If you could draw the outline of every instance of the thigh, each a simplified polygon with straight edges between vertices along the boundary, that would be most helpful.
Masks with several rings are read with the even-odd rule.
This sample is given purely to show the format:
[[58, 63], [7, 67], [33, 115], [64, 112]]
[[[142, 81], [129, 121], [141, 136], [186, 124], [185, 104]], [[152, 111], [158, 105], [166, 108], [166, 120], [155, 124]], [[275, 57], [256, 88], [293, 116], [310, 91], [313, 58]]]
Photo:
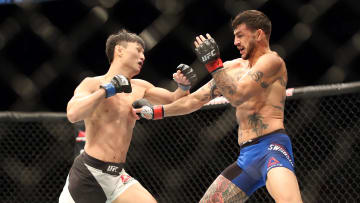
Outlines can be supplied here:
[[69, 180], [69, 175], [66, 180], [65, 186], [64, 187], [60, 195], [59, 199], [59, 203], [75, 203], [75, 202], [71, 196], [68, 188]]
[[76, 203], [94, 203], [105, 202], [107, 198], [106, 194], [103, 187], [102, 188], [101, 182], [106, 182], [102, 178], [96, 177], [100, 174], [101, 175], [102, 173], [91, 169], [86, 166], [82, 163], [81, 159], [76, 159], [69, 173], [69, 179], [67, 188], [71, 196]]
[[[235, 162], [224, 170], [221, 175], [218, 176], [215, 180], [210, 186], [200, 201], [201, 203], [224, 202], [230, 203], [235, 202], [245, 202], [248, 198], [247, 193], [240, 189], [238, 185], [242, 186], [241, 182], [246, 175], [239, 166]], [[250, 182], [246, 184], [251, 184]]]
[[138, 182], [136, 182], [136, 183], [132, 185], [123, 192], [119, 197], [115, 199], [112, 203], [155, 203], [157, 202], [153, 196]]
[[294, 173], [294, 172], [287, 168], [283, 167], [277, 167], [270, 170], [269, 170], [267, 174], [266, 187], [268, 191], [273, 198], [276, 202], [294, 202], [298, 203], [302, 202], [301, 197], [300, 191], [297, 179]]

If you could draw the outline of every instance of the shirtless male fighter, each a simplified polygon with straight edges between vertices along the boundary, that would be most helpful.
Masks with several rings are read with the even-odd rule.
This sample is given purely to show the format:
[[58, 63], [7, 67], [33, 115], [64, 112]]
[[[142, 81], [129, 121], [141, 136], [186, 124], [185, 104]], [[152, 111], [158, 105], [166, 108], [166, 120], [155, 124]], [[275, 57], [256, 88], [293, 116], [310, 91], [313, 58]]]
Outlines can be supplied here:
[[213, 79], [194, 93], [182, 98], [171, 104], [154, 106], [142, 100], [143, 107], [134, 110], [146, 119], [159, 119], [164, 117], [187, 114], [197, 110], [212, 99], [222, 94], [236, 109], [236, 117], [239, 125], [238, 134], [238, 142], [241, 148], [237, 160], [223, 171], [209, 187], [200, 202], [243, 202], [259, 188], [265, 186], [276, 202], [302, 202], [299, 186], [294, 170], [294, 162], [291, 143], [284, 126], [284, 109], [286, 96], [287, 72], [285, 63], [281, 57], [268, 46], [271, 32], [271, 22], [265, 14], [256, 10], [247, 10], [238, 14], [232, 22], [234, 38], [234, 44], [240, 52], [241, 58], [225, 62], [220, 59], [220, 53], [216, 42], [209, 34], [197, 36], [195, 40], [195, 51], [199, 59], [205, 66]]
[[173, 92], [157, 87], [146, 81], [139, 79], [131, 79], [139, 73], [145, 60], [144, 51], [144, 41], [136, 34], [123, 30], [109, 36], [106, 43], [106, 53], [109, 61], [110, 67], [105, 75], [85, 78], [75, 90], [74, 95], [68, 103], [67, 110], [68, 120], [73, 123], [84, 119], [86, 131], [86, 141], [83, 153], [76, 157], [71, 168], [64, 187], [59, 199], [59, 203], [135, 203], [156, 202], [153, 196], [137, 181], [125, 172], [124, 166], [137, 116], [133, 110], [132, 105], [137, 99], [144, 98], [157, 104], [167, 104], [189, 94], [190, 84], [196, 80], [194, 72], [189, 66], [182, 64], [178, 66], [177, 71], [173, 76], [179, 87]]

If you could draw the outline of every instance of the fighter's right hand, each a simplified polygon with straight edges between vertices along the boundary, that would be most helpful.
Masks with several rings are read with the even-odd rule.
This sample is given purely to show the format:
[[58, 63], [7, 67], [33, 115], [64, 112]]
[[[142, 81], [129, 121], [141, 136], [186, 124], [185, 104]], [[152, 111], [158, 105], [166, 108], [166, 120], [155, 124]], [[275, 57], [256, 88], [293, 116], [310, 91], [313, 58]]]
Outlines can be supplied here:
[[148, 119], [155, 119], [153, 120], [162, 119], [164, 116], [164, 110], [162, 105], [159, 105], [153, 106], [148, 100], [144, 99], [138, 99], [140, 100], [136, 100], [132, 105], [135, 110], [135, 111], [137, 114], [139, 113], [141, 117]]
[[102, 85], [99, 86], [104, 89], [105, 89], [106, 95], [105, 97], [107, 98], [112, 96], [116, 94], [117, 93], [131, 93], [132, 91], [131, 83], [130, 82], [125, 76], [119, 74], [114, 76], [110, 83]]

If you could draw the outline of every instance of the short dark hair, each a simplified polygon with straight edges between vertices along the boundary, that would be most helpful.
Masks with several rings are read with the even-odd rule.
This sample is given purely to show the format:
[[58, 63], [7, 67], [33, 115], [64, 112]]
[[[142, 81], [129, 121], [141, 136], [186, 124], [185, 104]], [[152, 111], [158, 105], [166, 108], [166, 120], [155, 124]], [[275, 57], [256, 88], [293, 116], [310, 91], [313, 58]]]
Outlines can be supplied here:
[[[106, 53], [109, 63], [111, 64], [113, 60], [114, 56], [114, 52], [115, 46], [120, 44], [126, 47], [128, 41], [129, 42], [134, 42], [139, 43], [145, 50], [145, 44], [142, 38], [136, 34], [130, 32], [125, 29], [121, 29], [120, 31], [114, 34], [112, 34], [107, 38], [106, 45]], [[122, 42], [126, 42], [127, 43], [122, 43]]]
[[255, 10], [247, 10], [238, 14], [232, 21], [232, 27], [234, 31], [240, 24], [244, 24], [250, 29], [254, 30], [260, 29], [264, 31], [268, 39], [269, 39], [271, 34], [272, 26], [270, 19], [263, 13], [261, 11]]

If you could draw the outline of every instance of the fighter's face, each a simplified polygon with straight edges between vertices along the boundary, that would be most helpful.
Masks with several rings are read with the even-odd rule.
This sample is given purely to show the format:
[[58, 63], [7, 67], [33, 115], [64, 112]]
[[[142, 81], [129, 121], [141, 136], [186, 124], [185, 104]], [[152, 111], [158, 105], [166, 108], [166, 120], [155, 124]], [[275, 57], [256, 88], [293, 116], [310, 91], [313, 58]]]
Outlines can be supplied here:
[[256, 31], [253, 31], [247, 28], [248, 27], [244, 24], [240, 24], [234, 31], [234, 44], [240, 52], [242, 59], [247, 60], [252, 55], [255, 48], [256, 40]]
[[123, 59], [125, 63], [131, 67], [135, 68], [138, 73], [139, 73], [143, 65], [145, 58], [144, 54], [144, 50], [142, 46], [138, 43], [134, 42], [128, 42], [126, 47], [123, 47], [123, 52], [122, 59]]

